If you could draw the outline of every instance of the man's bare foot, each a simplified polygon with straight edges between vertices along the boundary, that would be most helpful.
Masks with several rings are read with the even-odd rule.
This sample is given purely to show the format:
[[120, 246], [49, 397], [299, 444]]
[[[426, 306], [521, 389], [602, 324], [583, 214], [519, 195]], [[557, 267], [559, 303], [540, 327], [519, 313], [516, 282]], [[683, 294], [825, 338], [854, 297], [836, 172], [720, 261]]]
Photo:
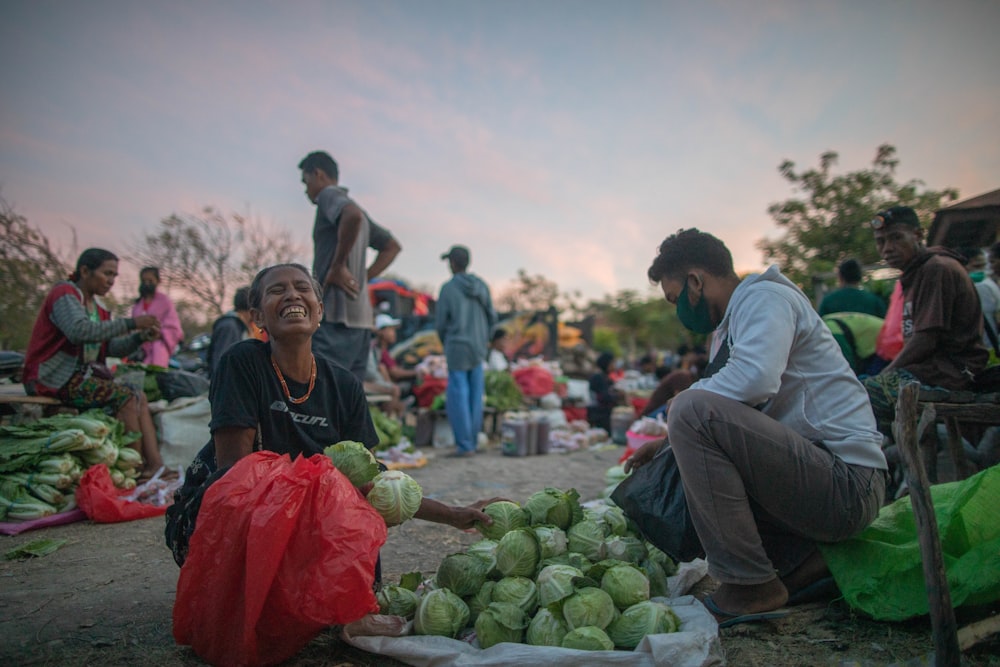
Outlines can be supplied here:
[[770, 581], [755, 585], [721, 584], [715, 592], [711, 594], [712, 600], [717, 608], [728, 616], [734, 616], [771, 611], [780, 608], [787, 602], [788, 592], [781, 580], [776, 577]]

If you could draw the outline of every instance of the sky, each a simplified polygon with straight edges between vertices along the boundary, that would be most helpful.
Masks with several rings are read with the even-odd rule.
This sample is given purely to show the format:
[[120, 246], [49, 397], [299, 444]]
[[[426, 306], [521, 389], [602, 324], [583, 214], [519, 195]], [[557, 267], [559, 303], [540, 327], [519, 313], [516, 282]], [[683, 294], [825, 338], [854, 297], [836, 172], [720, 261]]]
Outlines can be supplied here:
[[645, 275], [661, 240], [681, 228], [698, 227], [726, 241], [739, 272], [765, 268], [756, 242], [779, 233], [766, 207], [797, 194], [777, 171], [784, 159], [809, 168], [828, 150], [839, 152], [838, 172], [866, 168], [883, 142], [898, 148], [898, 180], [920, 179], [930, 188], [956, 187], [962, 199], [1000, 188], [1000, 3], [991, 0], [798, 2], [476, 1], [238, 2], [180, 0], [175, 2], [0, 0], [0, 197], [62, 247], [104, 247], [122, 255], [169, 214], [193, 214], [209, 205], [289, 232], [311, 265], [314, 208], [305, 196], [296, 164], [311, 150], [326, 150], [339, 162], [342, 184], [369, 215], [396, 235], [404, 249], [388, 271], [434, 293], [450, 275], [440, 256], [453, 243], [471, 248], [471, 267], [497, 294], [510, 287], [520, 268], [592, 300], [627, 289], [654, 295]]

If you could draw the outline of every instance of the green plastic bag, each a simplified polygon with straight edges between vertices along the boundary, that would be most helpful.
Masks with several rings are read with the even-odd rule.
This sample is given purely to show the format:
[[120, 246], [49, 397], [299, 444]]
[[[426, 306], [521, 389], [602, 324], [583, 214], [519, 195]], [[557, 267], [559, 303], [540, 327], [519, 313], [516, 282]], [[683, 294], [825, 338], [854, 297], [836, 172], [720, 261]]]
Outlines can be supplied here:
[[[883, 508], [875, 521], [857, 537], [835, 544], [822, 544], [820, 548], [841, 591], [851, 607], [860, 610], [878, 620], [896, 621], [927, 614], [928, 602], [914, 515], [909, 498], [902, 498]], [[1000, 505], [1000, 465], [996, 465], [965, 480], [931, 486], [931, 493], [953, 606], [986, 604], [1000, 599], [1000, 522], [996, 517]]]

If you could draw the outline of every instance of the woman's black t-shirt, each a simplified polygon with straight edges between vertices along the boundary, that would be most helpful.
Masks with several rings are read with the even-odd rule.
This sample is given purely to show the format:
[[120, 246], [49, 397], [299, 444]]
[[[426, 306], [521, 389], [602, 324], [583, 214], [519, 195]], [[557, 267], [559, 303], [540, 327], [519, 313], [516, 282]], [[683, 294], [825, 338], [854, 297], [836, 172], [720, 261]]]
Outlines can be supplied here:
[[[353, 374], [342, 367], [316, 356], [317, 375], [314, 388], [308, 399], [299, 405], [287, 400], [270, 360], [271, 352], [270, 344], [255, 340], [246, 340], [235, 345], [223, 355], [214, 374], [209, 394], [212, 417], [209, 426], [213, 433], [221, 427], [258, 428], [257, 448], [294, 457], [299, 454], [310, 456], [339, 441], [350, 440], [361, 442], [371, 449], [380, 443], [368, 409], [363, 387]], [[297, 398], [306, 395], [308, 385], [285, 378], [291, 396]]]
[[[314, 389], [305, 402], [296, 405], [287, 400], [270, 360], [271, 345], [255, 340], [245, 340], [234, 345], [225, 352], [213, 374], [209, 395], [212, 415], [209, 429], [214, 433], [218, 428], [232, 427], [257, 429], [254, 450], [266, 450], [282, 454], [311, 456], [342, 440], [359, 441], [370, 449], [379, 443], [361, 383], [345, 368], [321, 358], [316, 357], [317, 373]], [[228, 469], [218, 470], [213, 437], [196, 455], [186, 472], [183, 486], [175, 493], [174, 502], [167, 510], [165, 538], [178, 564], [183, 565], [204, 492]], [[286, 379], [291, 396], [298, 397], [306, 394], [309, 386]]]

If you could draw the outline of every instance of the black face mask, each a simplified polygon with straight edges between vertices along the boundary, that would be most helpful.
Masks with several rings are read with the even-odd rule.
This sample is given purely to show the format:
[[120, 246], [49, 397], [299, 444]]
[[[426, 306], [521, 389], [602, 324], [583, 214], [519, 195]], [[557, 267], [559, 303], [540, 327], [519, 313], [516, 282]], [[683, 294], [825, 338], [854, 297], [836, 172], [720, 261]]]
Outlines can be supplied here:
[[151, 296], [155, 294], [156, 288], [155, 284], [140, 283], [139, 288], [139, 293], [141, 297]]

